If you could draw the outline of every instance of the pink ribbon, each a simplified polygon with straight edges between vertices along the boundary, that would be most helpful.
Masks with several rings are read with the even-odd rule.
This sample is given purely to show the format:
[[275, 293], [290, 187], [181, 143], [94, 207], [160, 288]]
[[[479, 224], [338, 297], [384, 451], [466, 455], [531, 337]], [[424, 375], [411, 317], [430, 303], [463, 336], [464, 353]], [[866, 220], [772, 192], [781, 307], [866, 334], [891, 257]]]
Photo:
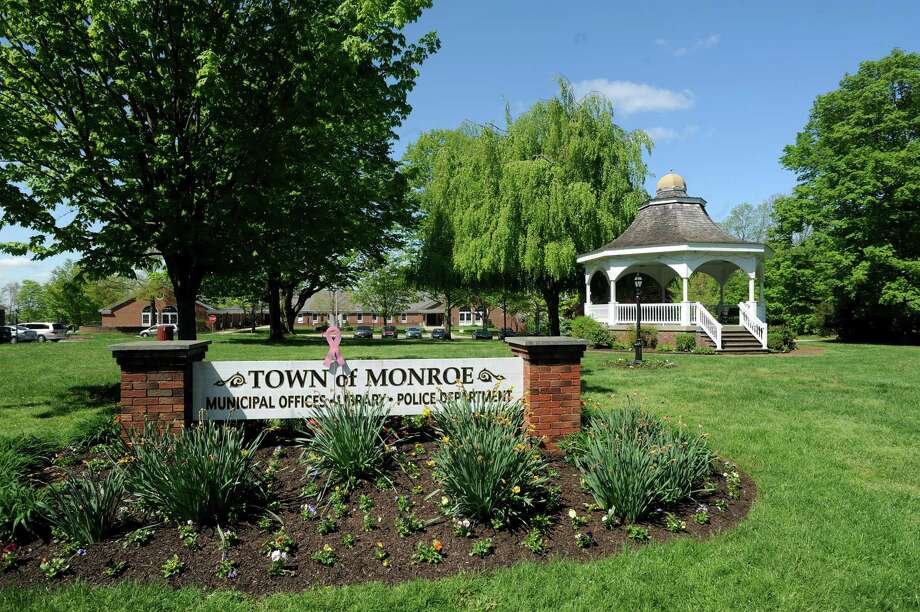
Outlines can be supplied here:
[[345, 368], [346, 364], [344, 357], [339, 348], [342, 338], [342, 334], [338, 327], [333, 326], [326, 329], [323, 335], [329, 346], [329, 350], [324, 359], [323, 364], [325, 368], [330, 368], [334, 361], [341, 367]]

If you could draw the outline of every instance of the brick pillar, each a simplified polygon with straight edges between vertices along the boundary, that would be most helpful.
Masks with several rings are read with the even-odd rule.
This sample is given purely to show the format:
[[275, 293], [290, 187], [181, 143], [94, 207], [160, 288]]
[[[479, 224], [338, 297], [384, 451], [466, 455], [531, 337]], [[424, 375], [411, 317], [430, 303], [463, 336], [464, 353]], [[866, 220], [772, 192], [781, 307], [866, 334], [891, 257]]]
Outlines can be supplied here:
[[173, 341], [155, 342], [145, 341], [119, 344], [109, 347], [121, 369], [121, 396], [119, 417], [124, 434], [143, 429], [146, 421], [156, 421], [174, 432], [180, 430], [192, 421], [192, 364], [203, 359], [210, 341]]
[[584, 340], [565, 337], [512, 337], [504, 340], [510, 345], [512, 352], [524, 360], [524, 386], [525, 422], [535, 436], [542, 438], [547, 449], [554, 453], [558, 451], [557, 441], [560, 437], [579, 431], [581, 420], [581, 393], [580, 362], [588, 343]]

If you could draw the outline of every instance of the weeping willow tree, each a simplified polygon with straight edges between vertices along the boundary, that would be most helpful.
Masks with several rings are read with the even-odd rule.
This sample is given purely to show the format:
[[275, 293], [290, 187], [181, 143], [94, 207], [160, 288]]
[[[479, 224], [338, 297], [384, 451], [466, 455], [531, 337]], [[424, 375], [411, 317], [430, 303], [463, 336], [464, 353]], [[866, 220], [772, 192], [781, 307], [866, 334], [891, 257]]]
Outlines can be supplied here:
[[[429, 223], [423, 223], [422, 252], [450, 253], [448, 277], [461, 278], [465, 284], [498, 288], [517, 287], [539, 291], [546, 303], [552, 335], [559, 335], [559, 303], [561, 291], [578, 286], [576, 255], [602, 246], [626, 228], [646, 195], [642, 186], [647, 172], [642, 153], [651, 151], [652, 142], [643, 131], [629, 132], [614, 124], [612, 103], [597, 94], [576, 100], [570, 85], [561, 80], [558, 96], [538, 103], [515, 119], [507, 112], [505, 130], [492, 126], [463, 126], [458, 130], [425, 134], [407, 153], [407, 164], [415, 168], [415, 186]], [[439, 226], [449, 222], [449, 231]]]

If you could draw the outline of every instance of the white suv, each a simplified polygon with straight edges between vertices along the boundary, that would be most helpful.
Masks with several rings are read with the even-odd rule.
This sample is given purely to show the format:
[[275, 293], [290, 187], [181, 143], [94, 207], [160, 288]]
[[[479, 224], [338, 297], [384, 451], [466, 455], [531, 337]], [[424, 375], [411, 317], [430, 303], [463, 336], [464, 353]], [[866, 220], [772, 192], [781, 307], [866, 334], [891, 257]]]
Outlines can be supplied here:
[[31, 322], [23, 324], [23, 326], [34, 331], [37, 335], [37, 339], [41, 342], [50, 341], [56, 342], [66, 338], [66, 325], [59, 323]]

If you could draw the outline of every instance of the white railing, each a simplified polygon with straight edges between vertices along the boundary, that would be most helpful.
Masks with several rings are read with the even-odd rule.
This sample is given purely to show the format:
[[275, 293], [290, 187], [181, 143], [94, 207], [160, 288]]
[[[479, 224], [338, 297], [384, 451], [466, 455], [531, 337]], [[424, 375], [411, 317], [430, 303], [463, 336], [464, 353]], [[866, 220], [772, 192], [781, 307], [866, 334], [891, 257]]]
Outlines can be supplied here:
[[690, 324], [694, 325], [698, 324], [697, 303], [693, 301], [690, 305], [690, 316], [689, 318]]
[[[642, 323], [655, 324], [679, 324], [681, 320], [681, 305], [673, 303], [651, 303], [649, 304], [642, 304], [641, 319]], [[616, 306], [616, 323], [634, 323], [636, 319], [636, 304], [618, 304]]]
[[609, 318], [609, 304], [588, 304], [586, 307], [586, 315], [599, 321], [604, 322]]
[[697, 302], [691, 304], [691, 312], [695, 315], [694, 320], [710, 338], [714, 343], [717, 350], [722, 349], [721, 340], [722, 326], [709, 312], [702, 304]]
[[739, 318], [740, 324], [744, 326], [761, 344], [764, 349], [767, 349], [767, 324], [759, 319], [750, 304], [745, 302], [738, 303], [739, 309]]

